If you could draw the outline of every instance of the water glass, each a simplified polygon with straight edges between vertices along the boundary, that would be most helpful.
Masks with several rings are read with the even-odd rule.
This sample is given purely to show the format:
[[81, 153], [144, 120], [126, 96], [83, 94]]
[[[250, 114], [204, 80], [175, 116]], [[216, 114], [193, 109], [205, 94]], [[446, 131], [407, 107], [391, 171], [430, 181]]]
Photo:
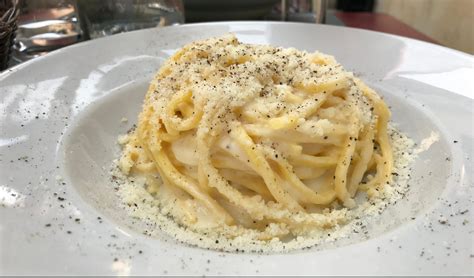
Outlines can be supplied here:
[[83, 33], [79, 24], [76, 2], [75, 0], [21, 0], [19, 3], [20, 13], [18, 20], [18, 27], [15, 42], [13, 49], [13, 58], [16, 62], [20, 62], [42, 55], [58, 48], [72, 44], [82, 40]]
[[92, 39], [124, 32], [147, 28], [178, 24], [184, 23], [184, 19], [183, 4], [181, 0], [81, 0], [77, 0], [83, 29], [87, 39]]

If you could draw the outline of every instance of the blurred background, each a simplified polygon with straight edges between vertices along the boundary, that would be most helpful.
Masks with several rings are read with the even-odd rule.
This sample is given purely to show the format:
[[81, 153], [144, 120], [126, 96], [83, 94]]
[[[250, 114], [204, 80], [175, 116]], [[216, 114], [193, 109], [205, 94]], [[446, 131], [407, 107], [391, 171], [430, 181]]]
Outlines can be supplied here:
[[159, 28], [164, 26], [199, 22], [241, 20], [262, 20], [285, 21], [325, 24], [360, 28], [409, 37], [445, 46], [469, 53], [474, 55], [474, 0], [39, 0], [0, 0], [0, 37], [2, 61], [2, 69], [45, 54], [59, 48], [83, 41], [145, 28]]

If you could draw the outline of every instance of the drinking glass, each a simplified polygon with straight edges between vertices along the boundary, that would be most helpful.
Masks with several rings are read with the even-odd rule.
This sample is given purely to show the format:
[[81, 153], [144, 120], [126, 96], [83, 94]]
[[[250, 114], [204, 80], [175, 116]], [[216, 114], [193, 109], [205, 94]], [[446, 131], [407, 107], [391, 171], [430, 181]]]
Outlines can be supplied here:
[[22, 0], [19, 3], [20, 13], [18, 20], [18, 27], [15, 42], [13, 48], [13, 59], [17, 62], [21, 62], [44, 54], [61, 47], [75, 43], [81, 40], [83, 35], [78, 18], [76, 0]]
[[182, 0], [89, 0], [77, 0], [80, 14], [81, 25], [87, 39], [92, 39], [119, 33], [146, 28], [150, 28], [184, 23], [184, 17]]
[[281, 20], [288, 21], [312, 22], [315, 23], [325, 23], [326, 18], [325, 18], [327, 6], [327, 0], [281, 0]]

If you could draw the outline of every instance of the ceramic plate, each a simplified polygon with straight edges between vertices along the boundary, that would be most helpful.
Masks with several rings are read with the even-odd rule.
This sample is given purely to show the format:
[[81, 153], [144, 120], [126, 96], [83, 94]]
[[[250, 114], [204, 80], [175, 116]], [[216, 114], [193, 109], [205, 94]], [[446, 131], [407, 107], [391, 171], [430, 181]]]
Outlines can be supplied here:
[[[473, 178], [473, 81], [472, 56], [443, 47], [405, 38], [355, 29], [309, 24], [251, 22], [233, 22], [188, 25], [138, 31], [96, 40], [65, 48], [8, 70], [0, 75], [0, 274], [87, 275], [143, 275], [152, 274], [235, 275], [276, 274], [283, 275], [312, 274], [405, 275], [434, 274], [438, 275], [473, 274], [472, 208]], [[352, 71], [380, 93], [391, 107], [394, 122], [404, 132], [414, 139], [420, 152], [413, 169], [409, 192], [403, 199], [387, 209], [364, 235], [356, 234], [330, 245], [318, 246], [308, 250], [273, 255], [224, 253], [196, 248], [179, 243], [164, 235], [153, 239], [142, 234], [140, 224], [131, 220], [119, 206], [109, 172], [111, 162], [118, 154], [117, 135], [124, 133], [135, 123], [148, 83], [163, 61], [184, 44], [195, 40], [219, 35], [233, 31], [242, 42], [268, 44], [310, 51], [318, 50], [335, 56], [348, 70]]]

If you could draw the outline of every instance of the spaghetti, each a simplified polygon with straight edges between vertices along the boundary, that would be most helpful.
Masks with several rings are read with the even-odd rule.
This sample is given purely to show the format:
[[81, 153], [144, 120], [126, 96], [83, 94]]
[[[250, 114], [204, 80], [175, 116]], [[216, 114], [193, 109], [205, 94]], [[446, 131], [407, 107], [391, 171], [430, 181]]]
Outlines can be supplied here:
[[125, 175], [145, 177], [148, 192], [155, 197], [177, 223], [197, 232], [218, 231], [225, 237], [232, 238], [245, 234], [256, 240], [266, 240], [304, 235], [312, 230], [328, 228], [344, 222], [347, 209], [355, 206], [354, 197], [361, 190], [373, 197], [391, 181], [393, 162], [392, 151], [387, 130], [390, 113], [382, 99], [372, 90], [337, 63], [332, 56], [261, 45], [240, 44], [233, 34], [192, 43], [184, 47], [166, 61], [150, 85], [137, 126], [123, 141], [123, 152], [119, 162], [120, 169]]

